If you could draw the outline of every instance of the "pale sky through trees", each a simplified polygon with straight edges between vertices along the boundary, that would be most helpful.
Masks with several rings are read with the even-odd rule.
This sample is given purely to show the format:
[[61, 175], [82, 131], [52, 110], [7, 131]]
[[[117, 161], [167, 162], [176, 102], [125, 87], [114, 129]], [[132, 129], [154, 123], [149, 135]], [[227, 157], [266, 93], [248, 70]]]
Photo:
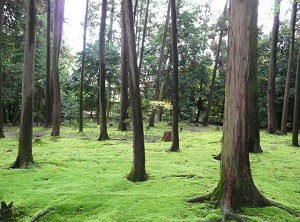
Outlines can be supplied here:
[[[66, 23], [64, 25], [64, 38], [69, 46], [70, 44], [71, 48], [73, 48], [75, 52], [82, 50], [83, 27], [82, 27], [81, 23], [83, 23], [85, 10], [85, 6], [86, 0], [65, 0], [65, 19]], [[259, 7], [259, 14], [258, 25], [263, 26], [263, 30], [267, 33], [271, 31], [272, 27], [273, 17], [273, 10], [274, 0], [260, 0]], [[291, 4], [291, 0], [282, 0], [281, 10], [281, 14], [280, 16], [281, 20], [290, 18]], [[216, 14], [216, 18], [221, 14], [225, 4], [225, 0], [212, 0], [212, 9]], [[199, 2], [199, 0], [190, 0], [192, 4]], [[100, 8], [99, 11], [100, 14]]]

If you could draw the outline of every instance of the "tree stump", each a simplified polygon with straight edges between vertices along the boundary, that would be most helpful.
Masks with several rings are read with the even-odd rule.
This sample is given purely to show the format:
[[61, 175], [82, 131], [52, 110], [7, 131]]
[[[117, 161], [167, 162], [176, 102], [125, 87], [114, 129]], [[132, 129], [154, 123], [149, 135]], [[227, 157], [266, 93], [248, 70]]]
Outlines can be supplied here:
[[162, 139], [164, 142], [171, 142], [172, 140], [172, 131], [165, 131], [163, 136]]
[[0, 217], [0, 221], [10, 218], [12, 214], [12, 208], [13, 202], [11, 202], [7, 205], [3, 200], [1, 203]]

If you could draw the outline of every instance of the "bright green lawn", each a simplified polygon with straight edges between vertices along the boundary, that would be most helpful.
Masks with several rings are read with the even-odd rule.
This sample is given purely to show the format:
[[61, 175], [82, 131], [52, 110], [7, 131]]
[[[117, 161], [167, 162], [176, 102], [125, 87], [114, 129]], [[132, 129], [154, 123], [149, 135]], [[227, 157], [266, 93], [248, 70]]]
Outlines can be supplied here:
[[[17, 155], [18, 142], [16, 137], [18, 128], [5, 128], [7, 138], [0, 140], [0, 200], [7, 202], [14, 201], [13, 211], [17, 222], [28, 221], [48, 208], [55, 208], [37, 221], [52, 222], [113, 221], [216, 221], [220, 219], [221, 211], [213, 209], [207, 204], [188, 204], [185, 200], [196, 195], [200, 195], [213, 191], [217, 184], [219, 177], [219, 162], [211, 158], [220, 152], [220, 140], [223, 132], [216, 127], [196, 127], [183, 125], [183, 130], [180, 134], [180, 153], [167, 152], [171, 144], [160, 140], [165, 130], [170, 130], [170, 126], [162, 123], [156, 128], [145, 131], [146, 153], [146, 169], [150, 179], [142, 183], [132, 183], [125, 179], [130, 170], [132, 162], [132, 151], [131, 132], [118, 132], [116, 123], [108, 129], [112, 140], [101, 142], [97, 141], [99, 128], [92, 124], [85, 128], [83, 133], [78, 133], [78, 129], [63, 127], [59, 138], [50, 138], [50, 130], [46, 131], [41, 128], [34, 128], [35, 137], [33, 145], [34, 158], [38, 165], [28, 170], [9, 170], [8, 168], [13, 162]], [[251, 154], [252, 173], [255, 183], [260, 191], [267, 197], [300, 213], [300, 174], [299, 170], [300, 156], [300, 149], [290, 146], [291, 136], [279, 136], [269, 135], [261, 131], [261, 142], [264, 154]], [[282, 210], [272, 207], [255, 209], [243, 209], [242, 216], [249, 221], [300, 221], [300, 217], [294, 217]]]

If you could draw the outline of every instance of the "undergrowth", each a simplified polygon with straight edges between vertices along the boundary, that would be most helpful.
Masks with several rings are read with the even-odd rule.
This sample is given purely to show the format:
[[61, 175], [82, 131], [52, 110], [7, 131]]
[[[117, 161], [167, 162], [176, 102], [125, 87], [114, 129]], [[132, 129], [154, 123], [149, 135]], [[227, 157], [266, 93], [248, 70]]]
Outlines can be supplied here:
[[[13, 215], [9, 221], [31, 221], [39, 216], [38, 221], [42, 222], [77, 221], [205, 221], [217, 221], [221, 219], [220, 209], [213, 209], [209, 204], [190, 204], [185, 201], [191, 197], [212, 192], [217, 185], [219, 178], [219, 162], [211, 158], [220, 152], [222, 131], [215, 127], [198, 127], [182, 124], [183, 129], [180, 133], [180, 153], [168, 152], [172, 143], [160, 141], [163, 133], [171, 128], [165, 123], [156, 123], [157, 128], [145, 129], [146, 169], [150, 180], [140, 183], [133, 183], [127, 180], [126, 176], [130, 171], [132, 163], [132, 132], [118, 132], [116, 123], [109, 127], [110, 140], [99, 142], [97, 138], [99, 134], [99, 128], [90, 122], [84, 129], [83, 134], [73, 127], [62, 127], [60, 137], [50, 137], [51, 130], [46, 130], [42, 128], [34, 128], [33, 149], [34, 159], [37, 163], [28, 170], [14, 170], [8, 169], [15, 159], [17, 155], [18, 144], [17, 135], [18, 128], [8, 127], [4, 129], [6, 138], [0, 140], [0, 201], [13, 202]], [[276, 136], [267, 134], [262, 131], [261, 138], [262, 154], [250, 154], [252, 172], [255, 183], [259, 190], [268, 198], [297, 211], [300, 209], [300, 179], [299, 172], [300, 150], [291, 146], [291, 136]], [[295, 217], [282, 210], [272, 207], [265, 208], [245, 208], [240, 214], [249, 221], [300, 221], [300, 217]]]

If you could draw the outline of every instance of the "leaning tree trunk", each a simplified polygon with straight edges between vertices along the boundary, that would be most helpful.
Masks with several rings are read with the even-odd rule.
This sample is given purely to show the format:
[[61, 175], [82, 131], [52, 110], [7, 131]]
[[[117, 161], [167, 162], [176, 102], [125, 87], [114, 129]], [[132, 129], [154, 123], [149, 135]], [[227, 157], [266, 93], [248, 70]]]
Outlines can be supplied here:
[[47, 50], [46, 55], [47, 53], [46, 64], [46, 103], [45, 122], [45, 127], [48, 128], [51, 126], [52, 118], [52, 113], [53, 95], [52, 86], [51, 67], [51, 1], [49, 0], [47, 0]]
[[129, 66], [130, 82], [130, 88], [131, 104], [133, 128], [133, 165], [131, 171], [127, 177], [129, 180], [134, 182], [147, 180], [147, 176], [145, 168], [145, 152], [144, 139], [143, 126], [142, 115], [141, 100], [139, 84], [139, 76], [137, 64], [136, 46], [135, 41], [134, 26], [132, 8], [132, 0], [122, 0], [124, 3], [124, 8], [125, 20], [127, 39], [129, 60], [128, 61]]
[[86, 47], [86, 34], [87, 30], [88, 12], [89, 0], [86, 0], [86, 7], [85, 16], [84, 27], [83, 42], [82, 59], [81, 66], [80, 85], [80, 97], [79, 117], [79, 132], [83, 132], [83, 93], [84, 77], [85, 65]]
[[106, 77], [105, 56], [105, 38], [106, 22], [107, 4], [107, 0], [102, 0], [102, 9], [101, 22], [100, 29], [99, 50], [99, 54], [100, 74], [100, 84], [99, 88], [100, 106], [100, 134], [98, 140], [99, 141], [110, 139], [109, 138], [107, 131], [107, 126], [106, 105], [105, 85]]
[[2, 0], [0, 2], [0, 138], [4, 138], [3, 125], [4, 120], [3, 111], [3, 81], [2, 64], [2, 43], [3, 29], [4, 11], [4, 1]]
[[[161, 100], [160, 99], [160, 81], [162, 70], [162, 66], [164, 58], [164, 51], [166, 44], [166, 40], [168, 29], [170, 9], [170, 0], [169, 1], [168, 6], [166, 19], [165, 23], [164, 30], [161, 47], [160, 50], [160, 57], [159, 57], [157, 73], [155, 80], [155, 96], [154, 100], [157, 101]], [[154, 123], [156, 110], [157, 109], [153, 108], [149, 118], [149, 127], [154, 127]]]
[[171, 151], [179, 152], [179, 139], [178, 124], [179, 106], [178, 108], [179, 103], [178, 80], [178, 72], [179, 74], [178, 67], [179, 62], [178, 59], [178, 51], [177, 44], [178, 40], [177, 19], [176, 0], [170, 0], [171, 2], [171, 7], [172, 29], [172, 53], [173, 57], [172, 62], [173, 67], [172, 76], [172, 106], [173, 106], [172, 111], [172, 144], [170, 150]]
[[202, 123], [203, 126], [207, 126], [208, 125], [208, 121], [211, 110], [214, 95], [215, 85], [216, 74], [218, 67], [219, 59], [221, 46], [222, 42], [223, 34], [225, 27], [225, 19], [227, 11], [228, 5], [228, 0], [226, 0], [226, 1], [222, 17], [223, 17], [223, 22], [220, 28], [219, 38], [215, 61], [212, 77], [209, 94], [207, 107], [206, 108], [205, 114], [203, 118]]
[[294, 113], [293, 122], [292, 139], [292, 145], [298, 147], [299, 147], [298, 137], [299, 129], [299, 109], [300, 83], [300, 47], [299, 49], [297, 65], [296, 79], [295, 86], [294, 106]]
[[37, 4], [36, 0], [26, 0], [26, 27], [25, 38], [24, 61], [23, 71], [22, 92], [21, 119], [19, 137], [19, 142], [18, 155], [15, 161], [11, 167], [14, 168], [22, 168], [26, 169], [29, 165], [33, 163], [34, 161], [32, 153], [32, 142], [33, 120], [33, 106], [34, 84], [33, 78], [34, 78], [35, 55], [36, 53], [36, 40], [37, 18]]
[[118, 129], [121, 131], [126, 131], [127, 129], [127, 122], [129, 117], [128, 112], [128, 106], [129, 108], [128, 99], [128, 51], [127, 40], [125, 23], [124, 10], [124, 2], [122, 2], [121, 5], [121, 82], [120, 103], [120, 116], [119, 125]]
[[52, 58], [52, 69], [53, 91], [53, 120], [52, 131], [51, 135], [54, 136], [59, 136], [60, 134], [60, 113], [61, 115], [60, 109], [61, 103], [60, 98], [60, 94], [59, 71], [59, 61], [60, 49], [62, 37], [63, 26], [64, 16], [64, 10], [65, 0], [55, 0], [54, 5], [54, 14], [53, 35]]
[[252, 88], [253, 81], [251, 76], [257, 73], [252, 73], [251, 63], [254, 58], [253, 44], [256, 44], [257, 22], [257, 12], [258, 0], [240, 1], [230, 0], [230, 6], [229, 45], [226, 83], [225, 94], [225, 109], [224, 132], [223, 142], [221, 156], [221, 168], [220, 179], [217, 187], [214, 192], [206, 196], [189, 200], [191, 202], [196, 202], [206, 200], [214, 200], [223, 210], [223, 221], [230, 216], [241, 221], [243, 220], [232, 211], [237, 210], [243, 207], [254, 207], [271, 205], [269, 201], [262, 196], [254, 184], [251, 173], [249, 158], [249, 145], [248, 141], [249, 125], [249, 113], [256, 111], [249, 107], [249, 100], [256, 92]]
[[284, 98], [282, 113], [281, 126], [281, 131], [283, 134], [287, 134], [287, 128], [288, 112], [289, 96], [291, 77], [293, 60], [294, 46], [295, 29], [297, 10], [297, 3], [295, 0], [293, 3], [290, 24], [290, 34], [289, 49], [289, 53], [288, 66], [287, 70], [285, 87]]
[[275, 0], [275, 14], [273, 23], [272, 36], [271, 48], [270, 57], [269, 73], [268, 80], [267, 101], [268, 119], [268, 125], [267, 132], [271, 134], [277, 133], [278, 129], [278, 125], [276, 116], [275, 101], [275, 83], [276, 65], [277, 43], [278, 40], [279, 24], [280, 4], [281, 0]]

